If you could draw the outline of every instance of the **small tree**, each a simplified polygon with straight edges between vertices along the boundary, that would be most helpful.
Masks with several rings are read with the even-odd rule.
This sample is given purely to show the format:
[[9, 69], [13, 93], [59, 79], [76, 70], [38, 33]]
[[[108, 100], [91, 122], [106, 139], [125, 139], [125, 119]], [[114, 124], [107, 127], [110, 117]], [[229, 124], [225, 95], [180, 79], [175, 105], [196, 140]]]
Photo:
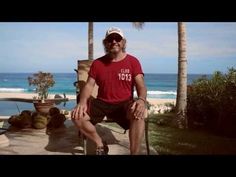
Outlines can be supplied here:
[[43, 100], [47, 99], [48, 97], [48, 92], [49, 88], [54, 86], [55, 82], [51, 73], [48, 73], [40, 71], [38, 73], [34, 73], [32, 78], [29, 75], [28, 80], [29, 86], [34, 85], [36, 88], [36, 93], [38, 93], [38, 99]]

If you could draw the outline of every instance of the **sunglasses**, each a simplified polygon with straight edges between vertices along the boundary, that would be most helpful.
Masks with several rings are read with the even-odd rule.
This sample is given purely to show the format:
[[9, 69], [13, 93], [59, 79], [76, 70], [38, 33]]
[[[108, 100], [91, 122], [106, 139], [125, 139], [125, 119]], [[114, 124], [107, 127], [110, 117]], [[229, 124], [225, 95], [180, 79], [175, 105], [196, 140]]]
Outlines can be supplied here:
[[112, 43], [115, 39], [116, 42], [120, 42], [122, 39], [123, 38], [119, 35], [114, 35], [116, 36], [108, 36], [106, 40], [107, 42]]

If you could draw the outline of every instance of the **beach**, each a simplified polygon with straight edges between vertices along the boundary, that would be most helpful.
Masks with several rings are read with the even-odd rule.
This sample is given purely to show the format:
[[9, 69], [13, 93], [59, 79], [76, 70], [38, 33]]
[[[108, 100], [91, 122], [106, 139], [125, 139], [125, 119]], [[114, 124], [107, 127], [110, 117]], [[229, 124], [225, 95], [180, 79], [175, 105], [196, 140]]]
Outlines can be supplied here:
[[[0, 93], [0, 99], [5, 98], [21, 98], [32, 99], [33, 97], [37, 97], [37, 94], [35, 93], [20, 93], [14, 92], [16, 93], [10, 92], [12, 93]], [[163, 99], [151, 98], [147, 98], [147, 100], [151, 105], [155, 105], [169, 103], [175, 103], [175, 99]], [[76, 99], [76, 95], [66, 95], [66, 99], [67, 98], [70, 100]], [[48, 98], [49, 98], [53, 99], [55, 95], [56, 94], [50, 94]], [[59, 95], [62, 96], [63, 98], [63, 95]]]
[[[162, 99], [152, 98], [148, 98], [147, 100], [151, 106], [150, 108], [150, 112], [155, 113], [163, 113], [164, 111], [169, 109], [169, 107], [164, 104], [168, 103], [175, 104], [175, 99]], [[37, 95], [36, 93], [21, 93], [15, 92], [7, 93], [1, 92], [0, 95], [0, 99], [9, 98], [16, 98], [33, 99], [33, 98], [38, 96]], [[66, 99], [67, 98], [70, 100], [76, 100], [76, 95], [66, 95]], [[50, 94], [48, 98], [53, 99], [55, 95], [56, 94]], [[0, 115], [0, 118], [8, 117], [9, 116], [4, 116]], [[63, 97], [62, 93], [60, 96]], [[1, 105], [1, 101], [0, 103]]]

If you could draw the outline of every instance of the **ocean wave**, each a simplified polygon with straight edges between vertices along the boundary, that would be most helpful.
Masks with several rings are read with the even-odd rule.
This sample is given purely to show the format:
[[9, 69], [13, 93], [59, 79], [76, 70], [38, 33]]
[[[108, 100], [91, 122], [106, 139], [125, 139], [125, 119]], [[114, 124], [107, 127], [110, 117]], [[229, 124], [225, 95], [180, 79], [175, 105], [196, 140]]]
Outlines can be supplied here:
[[177, 95], [177, 92], [175, 91], [147, 91], [147, 94], [152, 95]]
[[[175, 91], [147, 91], [147, 95], [175, 95], [176, 97], [177, 93], [176, 91]], [[137, 93], [138, 92], [134, 91], [134, 94], [137, 95]]]
[[23, 88], [0, 88], [0, 92], [23, 92], [27, 90]]

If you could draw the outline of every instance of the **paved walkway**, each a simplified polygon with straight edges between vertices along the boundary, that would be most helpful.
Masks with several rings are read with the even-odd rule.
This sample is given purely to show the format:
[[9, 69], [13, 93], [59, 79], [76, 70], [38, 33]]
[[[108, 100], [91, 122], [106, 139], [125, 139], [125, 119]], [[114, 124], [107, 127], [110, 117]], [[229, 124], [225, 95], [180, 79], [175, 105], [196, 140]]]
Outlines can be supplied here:
[[[6, 155], [4, 154], [15, 155], [83, 155], [83, 150], [81, 142], [79, 140], [77, 131], [71, 120], [67, 119], [65, 122], [64, 126], [49, 132], [47, 129], [17, 129], [12, 127], [4, 134], [9, 138], [10, 145], [6, 147], [0, 147], [0, 155]], [[129, 155], [129, 150], [128, 131], [125, 135], [122, 129], [101, 124], [99, 124], [95, 127], [97, 127], [98, 132], [102, 137], [108, 143], [109, 149], [109, 155]], [[94, 151], [94, 144], [88, 140], [88, 147], [87, 152], [92, 155]], [[150, 146], [150, 155], [155, 155], [158, 153]], [[142, 154], [146, 154], [146, 147], [144, 143], [142, 145]]]

